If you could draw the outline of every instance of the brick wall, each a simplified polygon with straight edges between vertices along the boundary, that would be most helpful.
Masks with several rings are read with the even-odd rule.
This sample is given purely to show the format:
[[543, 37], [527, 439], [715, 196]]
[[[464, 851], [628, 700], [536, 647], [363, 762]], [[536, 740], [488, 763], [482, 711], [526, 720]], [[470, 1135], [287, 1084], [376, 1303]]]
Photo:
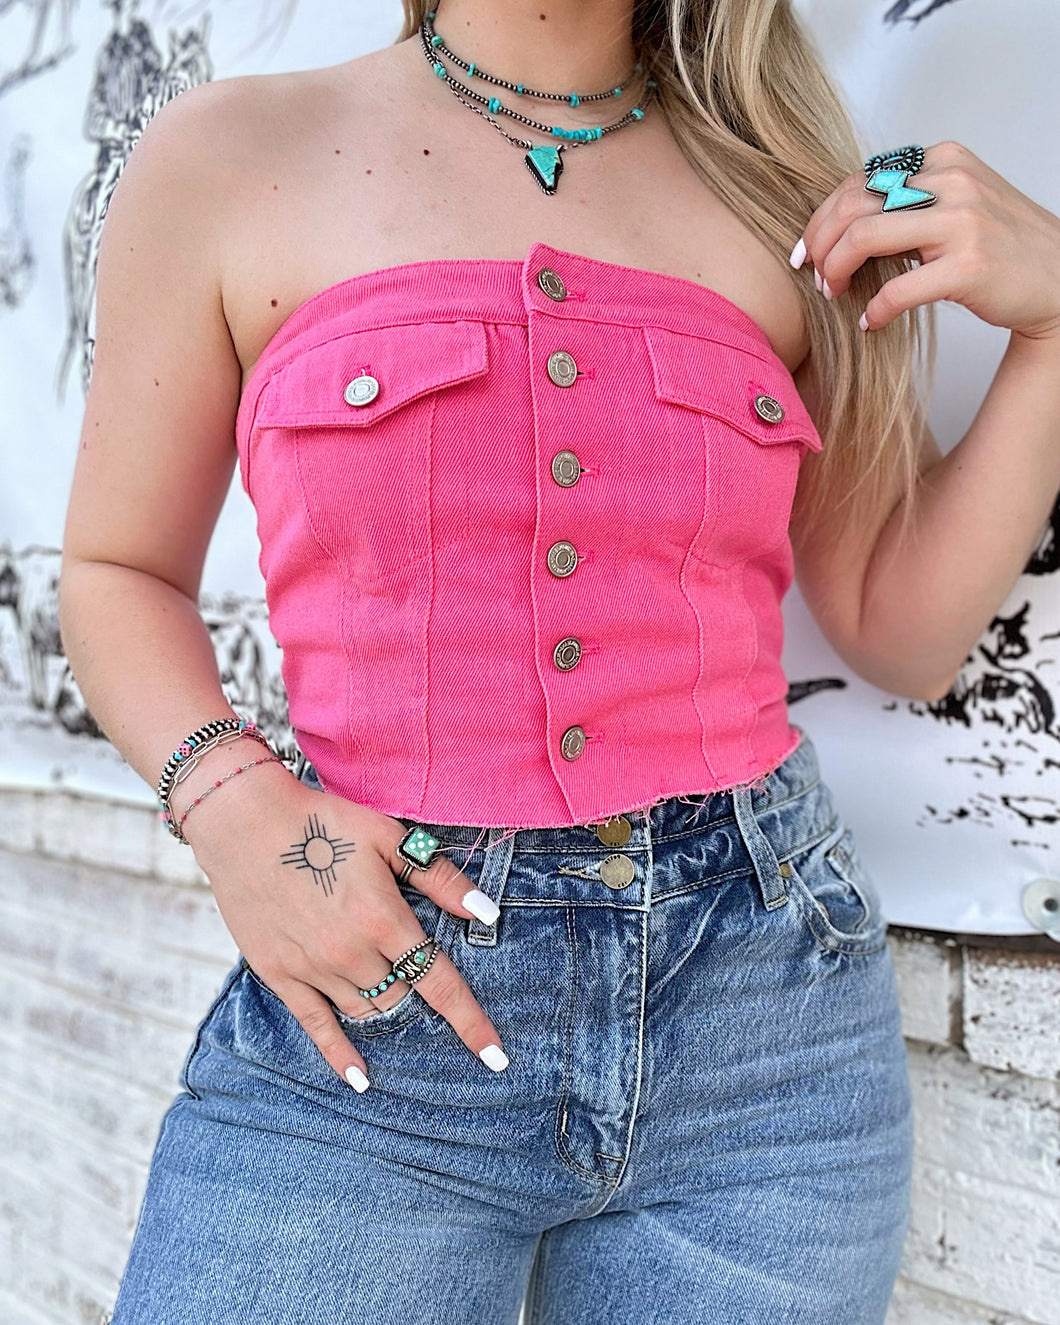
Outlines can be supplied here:
[[[237, 954], [191, 851], [168, 838], [149, 809], [57, 793], [0, 792], [0, 1325], [101, 1325], [113, 1300], [132, 1234], [160, 1117], [178, 1087], [179, 1070], [195, 1027]], [[897, 931], [890, 937], [900, 978], [917, 1118], [917, 1174], [912, 1227], [888, 1325], [1060, 1325], [1060, 952], [1003, 951]]]

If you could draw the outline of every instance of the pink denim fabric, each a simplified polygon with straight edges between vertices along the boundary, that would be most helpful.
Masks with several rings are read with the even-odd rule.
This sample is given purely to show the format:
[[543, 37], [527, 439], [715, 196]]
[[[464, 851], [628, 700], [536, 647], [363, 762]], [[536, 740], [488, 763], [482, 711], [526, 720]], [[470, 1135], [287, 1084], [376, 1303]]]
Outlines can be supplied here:
[[[781, 602], [794, 576], [788, 525], [800, 460], [822, 442], [789, 374], [756, 321], [726, 297], [692, 280], [606, 262], [535, 241], [523, 259], [436, 259], [358, 274], [319, 292], [292, 312], [262, 353], [241, 398], [236, 428], [241, 480], [257, 512], [261, 570], [295, 735], [326, 790], [395, 817], [483, 826], [554, 827], [597, 821], [675, 796], [723, 789], [765, 777], [797, 747], [800, 732], [787, 718]], [[549, 571], [548, 550], [562, 539], [576, 548], [576, 568], [562, 579]], [[582, 473], [571, 487], [553, 478], [553, 458], [564, 449], [575, 453]], [[348, 404], [346, 386], [362, 373], [377, 379], [379, 391], [367, 405]], [[548, 374], [549, 356], [559, 349], [574, 357], [577, 377], [565, 387]], [[556, 665], [555, 646], [573, 636], [583, 653], [571, 671]], [[564, 758], [563, 735], [578, 725], [586, 735], [580, 755]], [[551, 298], [537, 279], [548, 268], [562, 279], [566, 297]], [[784, 416], [773, 422], [754, 408], [760, 394], [779, 402]]]

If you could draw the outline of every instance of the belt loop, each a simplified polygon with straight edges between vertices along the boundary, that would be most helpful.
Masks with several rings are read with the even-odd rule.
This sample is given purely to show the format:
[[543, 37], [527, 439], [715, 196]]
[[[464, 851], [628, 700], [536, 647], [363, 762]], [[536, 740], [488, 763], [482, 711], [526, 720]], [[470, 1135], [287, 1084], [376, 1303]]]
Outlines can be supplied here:
[[[500, 907], [514, 851], [515, 833], [504, 836], [507, 830], [503, 827], [490, 827], [487, 844], [484, 848], [485, 855], [479, 881], [476, 886]], [[496, 945], [499, 920], [487, 925], [475, 916], [465, 921], [465, 937], [467, 942], [476, 946], [489, 947]]]
[[785, 904], [788, 900], [783, 876], [774, 850], [763, 831], [754, 812], [750, 785], [732, 788], [732, 799], [737, 823], [753, 863], [766, 909], [773, 910]]

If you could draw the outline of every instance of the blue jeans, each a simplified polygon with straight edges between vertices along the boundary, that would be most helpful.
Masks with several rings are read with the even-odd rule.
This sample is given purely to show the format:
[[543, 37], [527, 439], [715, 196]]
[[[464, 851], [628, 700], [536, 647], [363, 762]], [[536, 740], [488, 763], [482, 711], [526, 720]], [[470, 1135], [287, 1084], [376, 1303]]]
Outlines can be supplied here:
[[[399, 885], [423, 926], [460, 970], [498, 1030], [511, 1065], [496, 1074], [478, 1060], [413, 985], [394, 1007], [340, 1023], [367, 1063], [372, 1086], [361, 1095], [339, 1078], [283, 1003], [241, 958], [200, 1023], [158, 1138], [112, 1325], [435, 1325], [516, 1325], [525, 1293], [525, 1325], [876, 1325], [884, 1319], [907, 1227], [911, 1162], [911, 1100], [894, 973], [879, 898], [804, 734], [800, 746], [764, 781], [727, 791], [674, 798], [631, 816], [626, 843], [606, 846], [590, 825], [516, 831], [426, 823], [444, 851], [502, 910], [494, 927], [447, 913], [410, 884]], [[310, 765], [302, 780], [319, 788]]]

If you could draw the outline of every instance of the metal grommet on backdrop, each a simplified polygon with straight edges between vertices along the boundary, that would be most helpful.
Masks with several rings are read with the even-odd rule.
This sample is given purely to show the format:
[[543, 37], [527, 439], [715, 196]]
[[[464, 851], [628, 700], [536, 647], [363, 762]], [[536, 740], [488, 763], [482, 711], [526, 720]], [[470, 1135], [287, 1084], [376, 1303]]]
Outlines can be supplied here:
[[1040, 878], [1034, 880], [1025, 887], [1022, 894], [1022, 908], [1025, 916], [1035, 929], [1045, 933], [1049, 937], [1060, 942], [1060, 879]]

